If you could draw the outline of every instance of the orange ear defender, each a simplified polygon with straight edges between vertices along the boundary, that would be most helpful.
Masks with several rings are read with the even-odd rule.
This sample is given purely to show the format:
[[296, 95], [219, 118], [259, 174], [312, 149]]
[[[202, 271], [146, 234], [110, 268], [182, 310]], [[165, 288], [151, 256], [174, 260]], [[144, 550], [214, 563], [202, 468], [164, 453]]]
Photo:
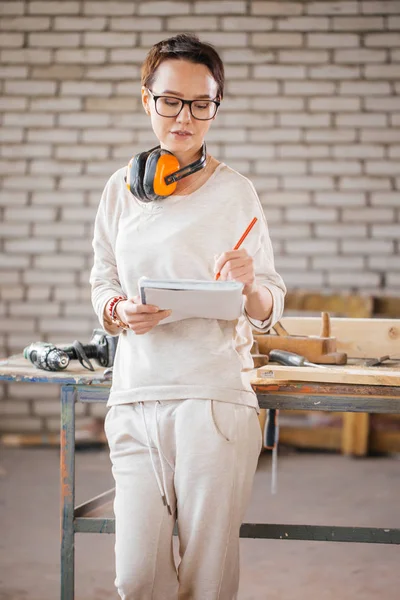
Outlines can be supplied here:
[[206, 163], [206, 147], [203, 142], [201, 157], [195, 161], [186, 166], [181, 169], [177, 159], [172, 153], [157, 146], [148, 151], [137, 154], [129, 161], [125, 180], [127, 187], [135, 197], [144, 202], [150, 202], [156, 200], [161, 200], [175, 192], [177, 180], [178, 181], [198, 171], [204, 167]]

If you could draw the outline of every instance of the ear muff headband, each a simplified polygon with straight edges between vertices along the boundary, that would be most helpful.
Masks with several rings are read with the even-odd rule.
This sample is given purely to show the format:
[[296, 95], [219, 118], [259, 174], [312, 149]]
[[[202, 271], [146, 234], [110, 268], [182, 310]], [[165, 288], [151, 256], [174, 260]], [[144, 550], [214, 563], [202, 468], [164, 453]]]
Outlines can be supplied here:
[[176, 182], [198, 171], [204, 167], [206, 163], [206, 146], [203, 142], [201, 158], [180, 169], [178, 160], [172, 153], [157, 146], [148, 151], [134, 156], [129, 162], [125, 180], [128, 188], [134, 196], [145, 202], [149, 202], [155, 200], [160, 200], [172, 194], [176, 188]]

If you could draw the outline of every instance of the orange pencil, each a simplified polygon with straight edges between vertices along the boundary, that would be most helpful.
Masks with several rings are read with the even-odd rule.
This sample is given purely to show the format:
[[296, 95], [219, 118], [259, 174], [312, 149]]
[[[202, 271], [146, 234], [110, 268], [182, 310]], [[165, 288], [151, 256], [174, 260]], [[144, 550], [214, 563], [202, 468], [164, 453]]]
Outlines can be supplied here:
[[[254, 217], [239, 240], [234, 247], [233, 250], [238, 250], [241, 245], [253, 227], [257, 221], [257, 217]], [[218, 272], [215, 277], [215, 280], [218, 280], [220, 277], [220, 272]]]

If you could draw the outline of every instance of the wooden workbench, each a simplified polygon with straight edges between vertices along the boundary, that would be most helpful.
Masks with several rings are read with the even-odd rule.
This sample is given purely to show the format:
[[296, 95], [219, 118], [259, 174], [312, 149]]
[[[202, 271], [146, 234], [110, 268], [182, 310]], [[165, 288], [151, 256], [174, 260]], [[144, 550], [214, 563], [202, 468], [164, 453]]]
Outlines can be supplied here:
[[[80, 368], [69, 368], [60, 372], [39, 371], [20, 355], [0, 362], [0, 380], [4, 381], [59, 384], [61, 389], [61, 442], [60, 465], [61, 509], [61, 600], [74, 600], [74, 533], [113, 533], [115, 529], [114, 519], [109, 512], [114, 493], [111, 489], [75, 508], [75, 402], [107, 402], [111, 382], [104, 378], [103, 369], [98, 368], [93, 372]], [[318, 411], [324, 410], [335, 411], [390, 413], [400, 413], [400, 387], [378, 381], [374, 384], [364, 384], [306, 381], [297, 380], [299, 368], [294, 367], [293, 380], [257, 376], [257, 371], [247, 373], [262, 408], [295, 409]], [[400, 529], [365, 527], [348, 527], [257, 523], [243, 523], [240, 533], [241, 537], [271, 539], [400, 544]]]

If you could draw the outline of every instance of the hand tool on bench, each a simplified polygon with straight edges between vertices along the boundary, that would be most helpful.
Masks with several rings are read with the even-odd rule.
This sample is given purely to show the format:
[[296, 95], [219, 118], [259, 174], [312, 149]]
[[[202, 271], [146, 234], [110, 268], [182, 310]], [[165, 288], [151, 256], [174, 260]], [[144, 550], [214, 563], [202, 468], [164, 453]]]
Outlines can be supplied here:
[[296, 353], [283, 350], [274, 349], [270, 351], [269, 356], [270, 361], [289, 366], [304, 366], [315, 367], [324, 369], [328, 367], [321, 365], [309, 361], [303, 356]]

